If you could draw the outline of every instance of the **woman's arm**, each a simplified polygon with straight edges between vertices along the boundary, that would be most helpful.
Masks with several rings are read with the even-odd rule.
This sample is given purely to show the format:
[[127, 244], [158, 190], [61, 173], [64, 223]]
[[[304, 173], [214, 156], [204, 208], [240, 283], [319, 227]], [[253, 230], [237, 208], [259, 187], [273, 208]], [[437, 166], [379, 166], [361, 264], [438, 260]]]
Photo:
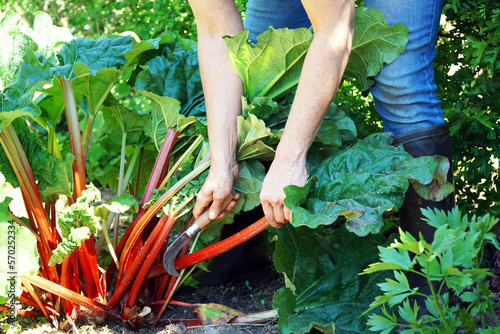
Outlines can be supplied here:
[[[243, 93], [242, 82], [233, 67], [224, 41], [222, 37], [226, 35], [235, 35], [243, 30], [241, 16], [233, 0], [189, 0], [196, 21], [198, 36], [198, 53], [200, 68], [200, 72], [206, 104], [209, 141], [212, 161], [209, 174], [198, 196], [193, 212], [194, 217], [198, 217], [206, 208], [210, 207], [210, 218], [215, 219], [221, 212], [221, 204], [230, 193], [238, 174], [238, 167], [236, 161], [237, 137], [237, 116], [241, 111], [241, 97]], [[235, 205], [233, 200], [228, 209]], [[239, 199], [239, 193], [234, 198]]]
[[307, 180], [306, 161], [306, 155], [317, 133], [333, 97], [337, 90], [348, 60], [352, 44], [354, 29], [354, 0], [301, 0], [312, 24], [314, 32], [314, 37], [305, 59], [296, 94], [284, 132], [277, 149], [276, 156], [264, 181], [260, 197], [265, 215], [272, 226], [279, 227], [284, 223], [291, 220], [291, 212], [282, 204], [285, 197], [283, 188], [288, 185], [304, 185]]

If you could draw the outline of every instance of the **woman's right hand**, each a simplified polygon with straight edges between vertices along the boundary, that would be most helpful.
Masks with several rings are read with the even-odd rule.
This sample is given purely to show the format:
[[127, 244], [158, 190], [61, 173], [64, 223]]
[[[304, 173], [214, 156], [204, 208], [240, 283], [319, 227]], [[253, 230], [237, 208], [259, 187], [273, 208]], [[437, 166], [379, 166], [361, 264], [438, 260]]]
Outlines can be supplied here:
[[[212, 165], [208, 175], [197, 197], [193, 212], [195, 219], [199, 217], [205, 210], [209, 208], [209, 218], [212, 220], [220, 219], [225, 215], [224, 211], [221, 207], [225, 199], [230, 196], [232, 191], [234, 182], [238, 177], [239, 172], [238, 165], [235, 163], [230, 166], [218, 168]], [[240, 193], [236, 193], [230, 203], [225, 210], [228, 211], [232, 210], [240, 197]]]

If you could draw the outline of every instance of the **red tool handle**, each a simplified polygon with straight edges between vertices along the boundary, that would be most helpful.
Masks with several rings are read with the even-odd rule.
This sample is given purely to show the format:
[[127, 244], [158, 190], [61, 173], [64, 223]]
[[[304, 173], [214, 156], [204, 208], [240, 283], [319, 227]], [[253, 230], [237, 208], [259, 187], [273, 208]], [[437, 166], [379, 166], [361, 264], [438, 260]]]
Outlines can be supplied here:
[[248, 227], [237, 233], [215, 244], [187, 255], [180, 257], [175, 260], [175, 267], [177, 271], [181, 270], [185, 268], [206, 260], [229, 250], [250, 239], [264, 230], [270, 225], [266, 218], [264, 217]]

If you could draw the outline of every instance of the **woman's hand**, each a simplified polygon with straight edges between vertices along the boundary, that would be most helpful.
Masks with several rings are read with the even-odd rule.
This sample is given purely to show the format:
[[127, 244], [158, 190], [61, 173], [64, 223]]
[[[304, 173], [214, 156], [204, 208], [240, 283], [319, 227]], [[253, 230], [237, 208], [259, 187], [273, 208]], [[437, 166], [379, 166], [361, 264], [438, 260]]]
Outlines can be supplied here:
[[[193, 212], [194, 217], [197, 218], [208, 208], [210, 208], [209, 217], [212, 220], [221, 219], [225, 214], [223, 208], [221, 208], [223, 202], [230, 195], [233, 188], [234, 181], [237, 179], [239, 171], [236, 162], [232, 166], [223, 168], [211, 167], [208, 175], [197, 197]], [[236, 193], [229, 205], [224, 209], [228, 211], [232, 210], [240, 197], [240, 193]]]
[[295, 162], [291, 164], [281, 163], [275, 159], [268, 172], [264, 180], [260, 196], [260, 200], [266, 217], [268, 221], [273, 227], [280, 228], [283, 224], [292, 221], [291, 212], [283, 203], [285, 196], [283, 188], [289, 185], [303, 186], [307, 181], [307, 172], [305, 162]]

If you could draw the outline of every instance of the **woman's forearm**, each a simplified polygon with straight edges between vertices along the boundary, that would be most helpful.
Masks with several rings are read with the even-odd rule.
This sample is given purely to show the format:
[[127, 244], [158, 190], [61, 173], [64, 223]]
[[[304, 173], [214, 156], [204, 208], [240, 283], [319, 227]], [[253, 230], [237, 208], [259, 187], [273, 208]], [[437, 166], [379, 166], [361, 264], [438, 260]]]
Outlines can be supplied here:
[[198, 53], [200, 68], [200, 72], [206, 104], [209, 140], [211, 149], [212, 163], [213, 167], [227, 166], [229, 162], [234, 162], [237, 144], [237, 134], [236, 115], [241, 112], [241, 98], [243, 90], [241, 81], [233, 68], [223, 37], [227, 35], [234, 35], [243, 30], [242, 20], [237, 8], [232, 0], [219, 0], [215, 1], [197, 0], [191, 0], [190, 3], [196, 19], [198, 34]]
[[326, 15], [317, 11], [326, 8], [314, 3], [309, 6], [305, 0], [304, 5], [313, 23], [314, 37], [304, 63], [297, 91], [283, 135], [278, 148], [276, 159], [281, 161], [284, 159], [292, 161], [304, 161], [308, 150], [317, 133], [332, 99], [338, 88], [350, 54], [353, 32], [354, 8], [352, 1], [339, 1], [343, 6], [332, 9], [332, 15]]

